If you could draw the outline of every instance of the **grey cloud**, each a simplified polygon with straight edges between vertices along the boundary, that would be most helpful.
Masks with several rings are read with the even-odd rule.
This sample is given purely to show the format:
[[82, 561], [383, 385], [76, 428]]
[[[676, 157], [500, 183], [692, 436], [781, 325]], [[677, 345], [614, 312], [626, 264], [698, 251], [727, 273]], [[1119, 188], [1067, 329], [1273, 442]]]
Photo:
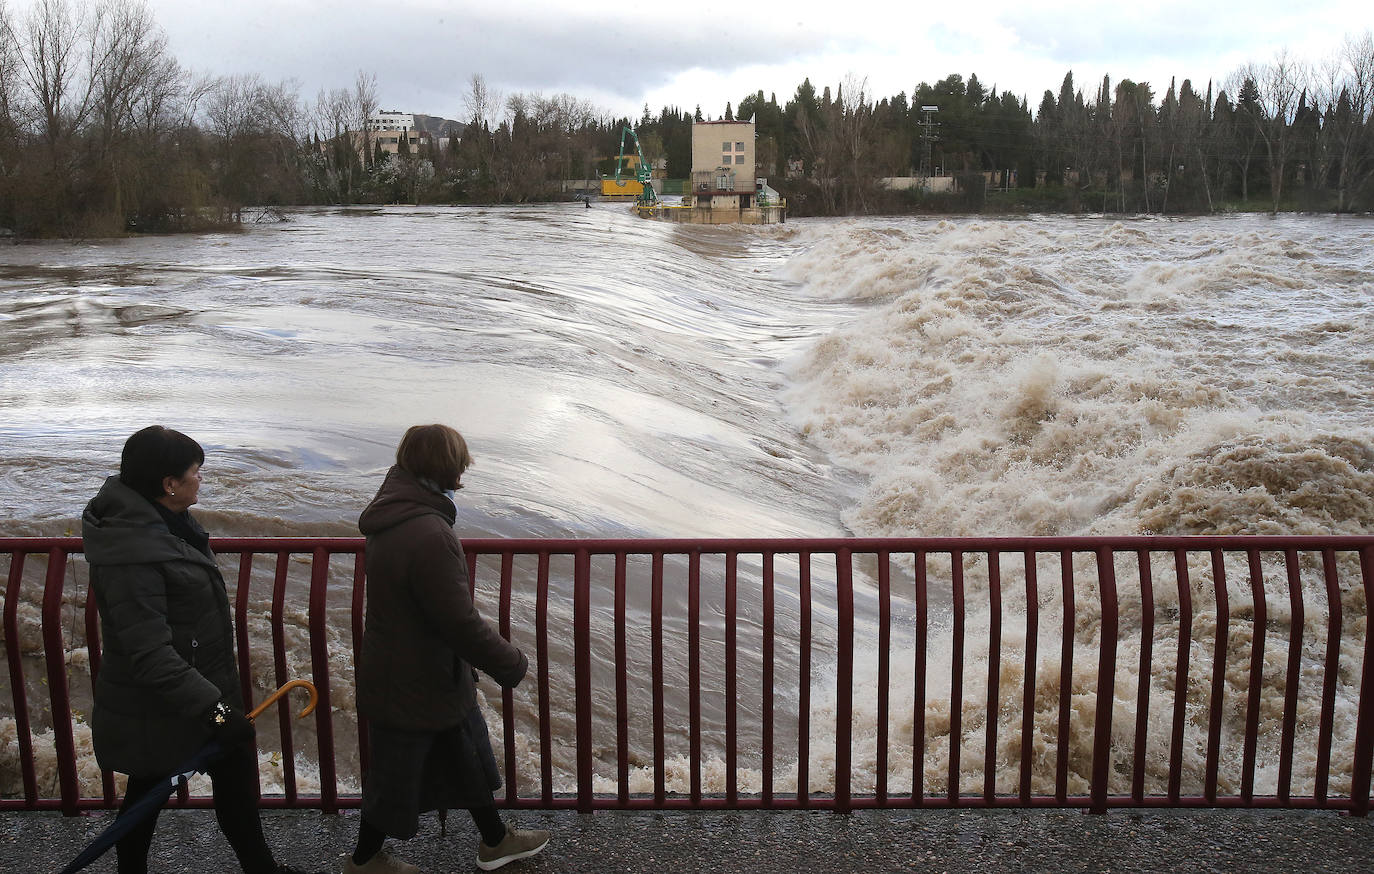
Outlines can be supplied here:
[[[1114, 77], [1132, 78], [1142, 74], [1131, 66], [1148, 58], [1208, 59], [1237, 50], [1257, 50], [1255, 27], [1239, 28], [1234, 26], [1235, 10], [1206, 4], [1153, 6], [1145, 16], [1105, 15], [1094, 9], [1077, 10], [1052, 17], [1028, 12], [1005, 12], [1001, 22], [1020, 39], [1019, 49], [1063, 63], [1066, 69], [1076, 64], [1093, 64], [1113, 71]], [[1206, 75], [1209, 71], [1184, 69], [1185, 61], [1179, 60], [1180, 68], [1172, 72], [1180, 79]]]
[[[698, 67], [726, 73], [750, 65], [790, 61], [818, 53], [831, 44], [828, 36], [797, 28], [774, 40], [733, 28], [716, 28], [698, 23], [637, 25], [627, 17], [611, 23], [538, 17], [512, 9], [508, 12], [454, 12], [370, 17], [363, 27], [357, 22], [302, 34], [277, 67], [299, 58], [300, 70], [283, 72], [302, 81], [309, 96], [318, 88], [351, 87], [357, 69], [375, 72], [384, 102], [387, 94], [423, 95], [444, 105], [415, 110], [445, 115], [460, 110], [470, 74], [479, 73], [493, 86], [508, 92], [568, 93], [580, 97], [598, 94], [630, 100], [670, 82], [676, 74]], [[284, 30], [295, 30], [284, 21]]]
[[[440, 8], [408, 0], [390, 4], [342, 2], [273, 5], [269, 16], [259, 0], [243, 0], [243, 8], [231, 18], [215, 15], [215, 9], [171, 0], [153, 0], [179, 60], [194, 70], [218, 74], [255, 73], [270, 81], [294, 79], [306, 100], [323, 90], [352, 88], [358, 70], [377, 74], [379, 97], [391, 108], [458, 117], [471, 73], [480, 73], [496, 91], [571, 95], [589, 100], [634, 105], [647, 93], [664, 87], [680, 74], [697, 68], [727, 75], [747, 67], [817, 59], [827, 51], [863, 51], [854, 41], [877, 36], [845, 37], [806, 21], [752, 25], [736, 18], [724, 23], [655, 8], [649, 23], [631, 7], [619, 7], [595, 20], [556, 12], [533, 12], [520, 3], [488, 4], [473, 10], [460, 1]], [[742, 92], [764, 84], [740, 80]]]
[[457, 59], [473, 71], [525, 90], [564, 91], [575, 93], [582, 87], [629, 98], [669, 82], [676, 74], [697, 67], [726, 72], [752, 64], [781, 62], [821, 51], [828, 42], [823, 35], [807, 33], [789, 34], [788, 40], [769, 40], [735, 29], [669, 25], [637, 26], [626, 17], [609, 26], [585, 21], [565, 22], [489, 16], [443, 27], [426, 40], [431, 46], [451, 45]]

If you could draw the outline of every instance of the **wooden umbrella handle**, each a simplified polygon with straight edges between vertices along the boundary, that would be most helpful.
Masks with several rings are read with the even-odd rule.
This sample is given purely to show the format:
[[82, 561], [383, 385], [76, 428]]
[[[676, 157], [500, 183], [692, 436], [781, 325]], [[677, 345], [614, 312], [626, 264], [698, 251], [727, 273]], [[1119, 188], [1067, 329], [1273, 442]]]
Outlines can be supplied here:
[[297, 716], [302, 719], [311, 714], [316, 708], [318, 701], [318, 691], [311, 682], [301, 679], [296, 679], [286, 683], [266, 697], [260, 704], [247, 714], [248, 720], [253, 720], [292, 689], [297, 688], [306, 688], [309, 693], [309, 702]]

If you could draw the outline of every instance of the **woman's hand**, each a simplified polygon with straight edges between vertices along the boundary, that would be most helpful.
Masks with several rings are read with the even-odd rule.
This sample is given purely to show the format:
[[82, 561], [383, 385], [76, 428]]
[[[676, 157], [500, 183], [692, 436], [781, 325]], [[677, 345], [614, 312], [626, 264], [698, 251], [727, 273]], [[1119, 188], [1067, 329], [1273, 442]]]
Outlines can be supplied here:
[[209, 719], [213, 738], [226, 748], [245, 743], [255, 743], [255, 728], [242, 711], [221, 701], [211, 709]]

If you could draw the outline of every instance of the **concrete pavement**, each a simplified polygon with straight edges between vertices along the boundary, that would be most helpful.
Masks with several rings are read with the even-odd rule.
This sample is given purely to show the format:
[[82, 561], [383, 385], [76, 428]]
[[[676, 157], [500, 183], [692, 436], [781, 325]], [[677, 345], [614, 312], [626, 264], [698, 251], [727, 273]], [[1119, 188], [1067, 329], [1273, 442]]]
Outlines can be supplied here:
[[[1374, 870], [1374, 822], [1329, 812], [1293, 811], [1183, 810], [1115, 811], [1097, 817], [1074, 810], [931, 810], [923, 811], [864, 811], [845, 816], [824, 812], [525, 812], [505, 814], [523, 827], [549, 828], [554, 837], [543, 855], [502, 869], [517, 874], [541, 872], [753, 872], [779, 874], [801, 871], [924, 872], [1220, 872], [1271, 871], [1309, 874]], [[56, 813], [0, 813], [0, 873], [53, 874], [113, 819], [110, 812], [68, 818]], [[339, 871], [339, 855], [352, 847], [358, 822], [356, 810], [330, 816], [313, 811], [263, 812], [264, 827], [280, 861], [312, 870]], [[151, 871], [167, 874], [231, 874], [238, 871], [210, 811], [163, 811], [155, 841]], [[408, 842], [388, 842], [394, 853], [431, 873], [473, 871], [477, 833], [465, 813], [450, 813], [447, 836], [441, 836], [435, 816], [422, 817], [421, 833]], [[115, 872], [113, 850], [86, 871]]]

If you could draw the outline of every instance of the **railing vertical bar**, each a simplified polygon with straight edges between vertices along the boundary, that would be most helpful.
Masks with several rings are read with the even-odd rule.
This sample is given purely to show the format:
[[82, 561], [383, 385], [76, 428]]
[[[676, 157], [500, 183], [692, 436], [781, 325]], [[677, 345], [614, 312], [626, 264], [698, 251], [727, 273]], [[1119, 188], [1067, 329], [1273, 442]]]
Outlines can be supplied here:
[[731, 551], [726, 554], [725, 581], [725, 669], [726, 721], [725, 736], [726, 798], [727, 806], [734, 807], [738, 804], [737, 767], [737, 627], [737, 552]]
[[702, 735], [701, 712], [701, 667], [700, 644], [701, 637], [700, 616], [701, 611], [700, 550], [691, 550], [688, 560], [688, 630], [689, 730], [689, 774], [690, 797], [693, 806], [699, 805], [701, 797], [701, 755]]
[[[85, 618], [85, 629], [92, 693], [96, 687], [102, 663], [100, 624], [94, 588], [88, 581], [87, 590], [84, 608]], [[116, 795], [116, 789], [113, 771], [101, 769], [102, 799], [105, 806], [113, 806]]]
[[629, 806], [629, 740], [628, 707], [628, 650], [626, 637], [627, 611], [626, 577], [627, 573], [627, 557], [625, 551], [619, 549], [615, 555], [614, 585], [616, 697], [617, 773], [617, 800], [621, 806]]
[[1150, 712], [1150, 688], [1153, 675], [1153, 637], [1155, 625], [1153, 582], [1150, 551], [1141, 548], [1137, 553], [1141, 600], [1141, 624], [1135, 735], [1133, 757], [1132, 797], [1137, 804], [1143, 803], [1148, 731]]
[[[236, 649], [241, 695], [246, 709], [252, 709], [254, 705], [253, 691], [254, 681], [247, 621], [254, 555], [250, 549], [240, 553], [235, 593], [233, 622], [236, 642]], [[261, 775], [254, 769], [255, 796], [261, 797]], [[178, 789], [180, 801], [184, 804], [189, 794], [184, 781]]]
[[48, 563], [42, 608], [42, 634], [51, 708], [52, 726], [62, 812], [70, 817], [78, 812], [79, 788], [77, 776], [69, 688], [67, 679], [65, 649], [62, 632], [62, 611], [67, 554], [61, 547], [53, 547], [47, 554]]
[[960, 793], [960, 770], [962, 739], [963, 679], [966, 615], [963, 564], [963, 552], [956, 549], [951, 552], [952, 593], [953, 597], [951, 675], [951, 689], [949, 709], [950, 722], [947, 785], [947, 801], [952, 805], [957, 805]]
[[664, 671], [663, 587], [664, 583], [664, 554], [661, 550], [652, 553], [651, 574], [651, 663], [654, 734], [654, 802], [661, 807], [666, 801], [666, 760], [665, 737], [666, 733]]
[[1173, 554], [1179, 607], [1179, 637], [1174, 684], [1173, 716], [1171, 729], [1169, 755], [1168, 796], [1171, 804], [1177, 805], [1180, 801], [1184, 734], [1187, 717], [1186, 711], [1190, 676], [1190, 654], [1192, 642], [1192, 601], [1191, 582], [1185, 549], [1176, 549]]
[[1316, 786], [1313, 794], [1319, 805], [1325, 805], [1327, 784], [1331, 774], [1331, 733], [1336, 725], [1336, 687], [1341, 671], [1341, 587], [1336, 568], [1336, 552], [1322, 549], [1322, 576], [1326, 584], [1326, 663], [1322, 670], [1322, 711], [1316, 732]]
[[996, 779], [999, 726], [1001, 658], [1002, 599], [1000, 569], [1000, 554], [995, 551], [988, 551], [989, 615], [987, 685], [984, 761], [984, 778], [983, 795], [985, 803], [992, 805], [996, 795]]
[[1356, 816], [1368, 816], [1371, 784], [1371, 758], [1374, 753], [1374, 618], [1370, 614], [1369, 608], [1374, 602], [1374, 547], [1366, 546], [1360, 550], [1360, 564], [1365, 607], [1364, 647], [1360, 693], [1354, 748], [1354, 760], [1352, 767], [1351, 813]]
[[763, 605], [762, 628], [762, 737], [761, 790], [763, 808], [772, 808], [774, 791], [774, 720], [775, 670], [774, 666], [775, 648], [775, 585], [774, 552], [764, 551], [762, 558], [762, 589]]
[[540, 767], [540, 796], [542, 806], [547, 809], [553, 805], [552, 734], [548, 622], [549, 604], [550, 566], [551, 561], [549, 549], [543, 547], [538, 551], [536, 589], [536, 641], [537, 687], [539, 719]]
[[247, 617], [254, 555], [250, 550], [240, 553], [234, 605], [234, 626], [236, 642], [236, 653], [240, 683], [240, 692], [246, 708], [250, 710], [254, 707], [253, 692], [253, 676]]
[[1220, 549], [1212, 549], [1211, 554], [1214, 593], [1216, 608], [1216, 625], [1212, 672], [1212, 682], [1209, 706], [1209, 724], [1206, 757], [1206, 772], [1203, 796], [1210, 805], [1216, 802], [1220, 755], [1220, 743], [1224, 700], [1224, 691], [1229, 635], [1229, 603], [1223, 553]]
[[1243, 744], [1241, 797], [1248, 804], [1253, 801], [1263, 675], [1267, 608], [1259, 550], [1254, 548], [1247, 550], [1252, 600], [1252, 628], [1251, 657], [1245, 729]]
[[592, 692], [590, 626], [590, 554], [584, 546], [575, 550], [574, 589], [575, 693], [576, 706], [577, 772], [577, 808], [580, 813], [590, 813], [593, 808], [593, 767]]
[[22, 783], [27, 808], [37, 807], [37, 787], [26, 689], [18, 631], [18, 609], [24, 564], [27, 553], [17, 549], [12, 553], [6, 591], [3, 620], [11, 695], [13, 699]]
[[327, 628], [327, 595], [329, 576], [330, 551], [320, 545], [313, 552], [308, 615], [312, 668], [312, 679], [318, 694], [318, 703], [315, 711], [321, 809], [327, 813], [338, 813], [336, 764], [331, 701]]
[[1060, 551], [1062, 601], [1063, 605], [1061, 645], [1061, 658], [1059, 684], [1058, 721], [1055, 792], [1056, 802], [1061, 805], [1067, 804], [1067, 787], [1069, 760], [1070, 718], [1073, 667], [1075, 618], [1075, 596], [1072, 551], [1066, 550]]
[[1023, 685], [1023, 705], [1021, 735], [1021, 754], [1018, 796], [1023, 807], [1031, 805], [1032, 764], [1036, 691], [1038, 672], [1038, 587], [1036, 554], [1031, 548], [1023, 552], [1024, 567], [1026, 611], [1025, 646]]
[[1093, 754], [1092, 793], [1091, 812], [1101, 814], [1106, 812], [1111, 766], [1111, 732], [1113, 713], [1116, 662], [1119, 626], [1119, 600], [1116, 585], [1113, 550], [1106, 546], [1096, 549], [1096, 556], [1102, 619], [1100, 633], [1100, 647]]
[[877, 555], [879, 612], [878, 625], [877, 705], [875, 751], [875, 796], [880, 807], [886, 807], [888, 800], [888, 749], [890, 693], [891, 600], [890, 581], [890, 552], [881, 549]]
[[[290, 557], [290, 553], [284, 549], [277, 553], [277, 558], [270, 615], [273, 641], [274, 669], [274, 686], [279, 687], [290, 680], [286, 655], [284, 633], [284, 615], [285, 593]], [[295, 807], [297, 795], [294, 748], [290, 728], [290, 716], [289, 703], [284, 699], [276, 704], [282, 750], [282, 771], [287, 807]], [[254, 701], [245, 699], [246, 706], [253, 707]]]
[[1279, 751], [1280, 755], [1277, 792], [1282, 804], [1290, 803], [1293, 758], [1295, 749], [1298, 696], [1302, 669], [1302, 652], [1305, 610], [1297, 550], [1285, 549], [1285, 562], [1289, 594], [1290, 617], [1289, 621], [1288, 656], [1285, 678], [1285, 699]]
[[836, 550], [837, 641], [835, 755], [834, 795], [835, 809], [842, 814], [851, 811], [851, 785], [854, 651], [854, 606], [852, 552], [847, 547]]
[[798, 688], [798, 747], [796, 795], [799, 806], [806, 809], [809, 805], [810, 692], [812, 652], [812, 617], [810, 552], [798, 551], [799, 571], [799, 604], [800, 610]]
[[[502, 688], [501, 696], [502, 705], [504, 779], [505, 804], [510, 805], [519, 797], [516, 756], [514, 705], [513, 691], [509, 688]], [[512, 636], [511, 623], [514, 553], [505, 549], [501, 554], [498, 609], [499, 634], [509, 642]]]
[[914, 565], [914, 597], [916, 605], [915, 627], [914, 631], [915, 643], [913, 658], [913, 753], [912, 794], [913, 802], [919, 806], [925, 805], [926, 721], [928, 623], [928, 579], [927, 554], [924, 550], [913, 553]]
[[[355, 555], [352, 582], [350, 593], [350, 619], [355, 686], [357, 667], [360, 663], [365, 631], [366, 597], [366, 552], [360, 549]], [[361, 777], [365, 777], [370, 765], [370, 748], [366, 720], [360, 712], [355, 712], [358, 737]]]
[[1320, 806], [1324, 806], [1327, 798], [1334, 719], [1334, 708], [1336, 688], [1339, 678], [1339, 664], [1343, 622], [1343, 612], [1337, 566], [1333, 549], [1322, 549], [1323, 573], [1327, 599], [1327, 621], [1326, 652], [1324, 664], [1322, 700], [1319, 721], [1314, 797]]

